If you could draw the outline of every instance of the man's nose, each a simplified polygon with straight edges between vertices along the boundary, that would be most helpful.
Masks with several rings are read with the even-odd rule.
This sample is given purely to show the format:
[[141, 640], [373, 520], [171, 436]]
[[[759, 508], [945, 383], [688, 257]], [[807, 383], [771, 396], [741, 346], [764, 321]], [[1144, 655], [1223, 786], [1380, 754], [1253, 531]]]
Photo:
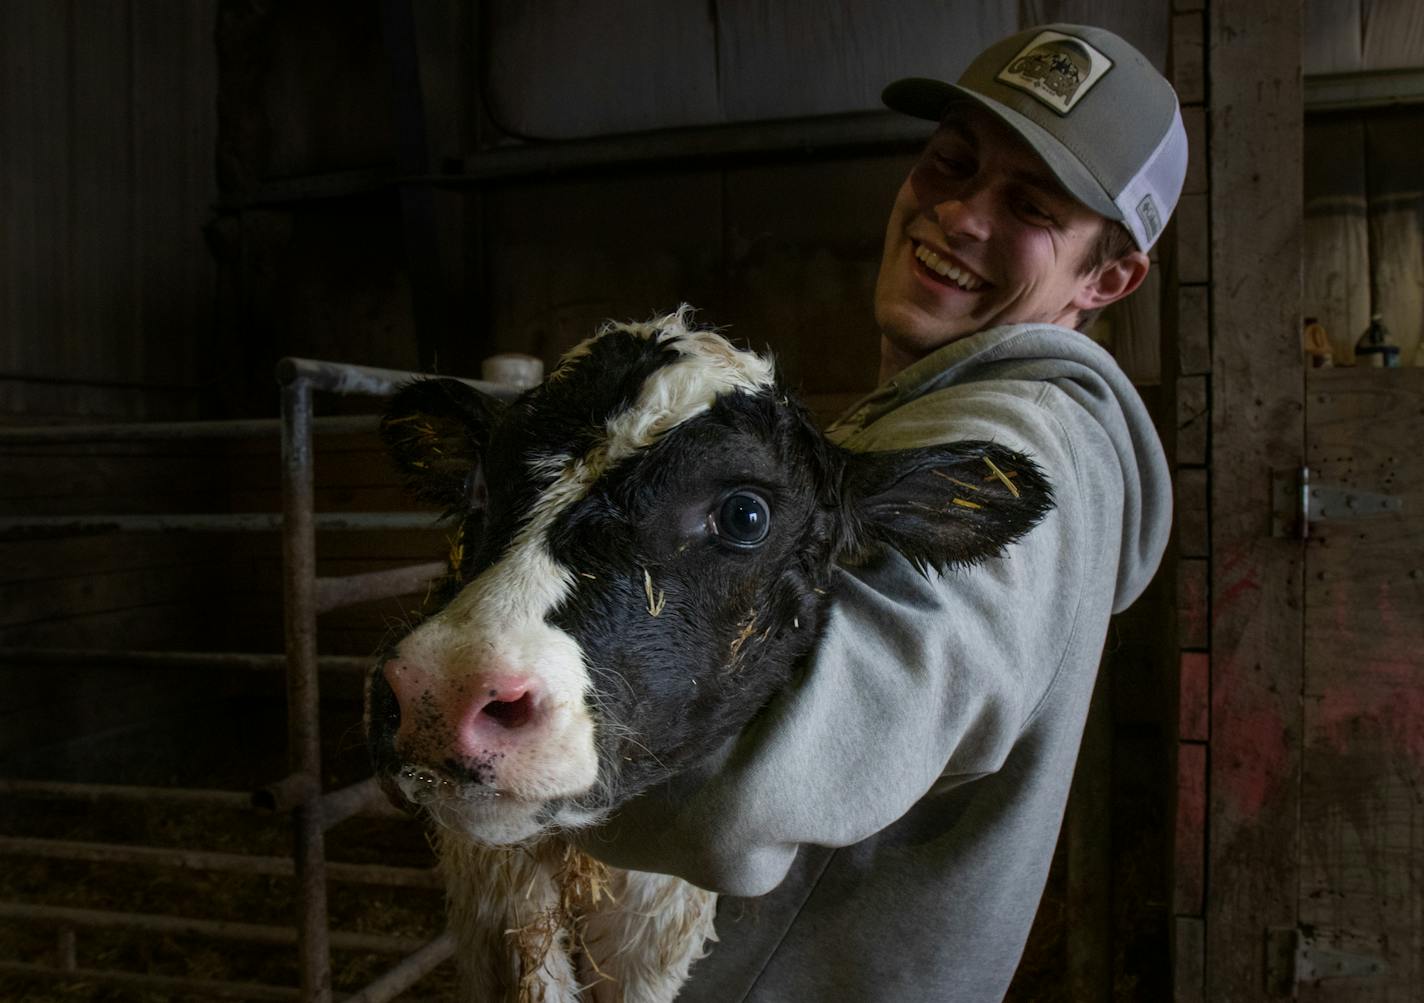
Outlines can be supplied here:
[[979, 241], [987, 240], [992, 229], [992, 218], [986, 191], [981, 187], [963, 189], [931, 206], [931, 215], [941, 229], [947, 236]]

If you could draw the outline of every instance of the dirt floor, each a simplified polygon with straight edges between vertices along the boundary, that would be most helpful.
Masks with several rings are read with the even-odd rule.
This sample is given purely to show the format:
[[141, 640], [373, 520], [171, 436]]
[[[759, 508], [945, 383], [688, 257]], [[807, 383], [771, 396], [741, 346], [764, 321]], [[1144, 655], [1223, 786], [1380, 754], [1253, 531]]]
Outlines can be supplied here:
[[[285, 774], [285, 711], [279, 702], [254, 699], [223, 702], [200, 713], [11, 758], [0, 769], [5, 777], [249, 791]], [[0, 856], [0, 901], [283, 925], [292, 924], [296, 908], [292, 879], [131, 864], [98, 864]], [[0, 797], [0, 835], [169, 847], [276, 856], [289, 855], [292, 839], [287, 818], [245, 809]], [[75, 953], [80, 968], [111, 969], [196, 978], [296, 986], [298, 981], [295, 948], [205, 938], [78, 928]], [[332, 929], [430, 940], [443, 926], [442, 894], [436, 889], [392, 888], [333, 881], [327, 885]], [[327, 833], [327, 860], [429, 868], [435, 860], [419, 824], [403, 820], [355, 818], [335, 827]], [[163, 1001], [186, 997], [80, 981], [59, 982], [0, 972], [0, 999], [32, 1001]], [[324, 716], [328, 790], [359, 780], [369, 773], [359, 734], [359, 706], [337, 703]], [[60, 950], [57, 929], [47, 924], [0, 919], [0, 961], [54, 963]], [[360, 989], [399, 960], [399, 955], [333, 950], [333, 983], [339, 996]], [[401, 998], [447, 1000], [453, 993], [453, 967], [447, 962]]]

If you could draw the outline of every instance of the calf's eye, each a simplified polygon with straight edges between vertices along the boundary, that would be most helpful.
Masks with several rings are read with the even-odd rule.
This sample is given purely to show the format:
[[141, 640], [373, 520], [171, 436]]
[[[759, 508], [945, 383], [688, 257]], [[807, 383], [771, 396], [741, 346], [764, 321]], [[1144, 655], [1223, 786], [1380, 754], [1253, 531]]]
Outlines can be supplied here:
[[725, 498], [716, 512], [708, 514], [713, 534], [728, 543], [741, 547], [755, 547], [763, 543], [768, 536], [770, 525], [770, 507], [762, 497], [749, 491], [736, 491]]

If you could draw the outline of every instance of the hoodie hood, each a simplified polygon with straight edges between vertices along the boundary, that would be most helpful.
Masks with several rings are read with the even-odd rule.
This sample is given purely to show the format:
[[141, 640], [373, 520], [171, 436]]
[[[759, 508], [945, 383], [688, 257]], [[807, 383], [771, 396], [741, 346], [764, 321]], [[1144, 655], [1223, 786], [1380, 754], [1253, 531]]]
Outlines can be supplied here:
[[1082, 333], [1054, 325], [1026, 324], [993, 328], [950, 343], [901, 371], [857, 404], [831, 426], [829, 436], [838, 443], [906, 402], [941, 389], [989, 380], [1018, 380], [1051, 383], [1083, 409], [1107, 433], [1122, 471], [1124, 493], [1121, 547], [1113, 609], [1118, 613], [1131, 604], [1148, 585], [1164, 554], [1171, 528], [1172, 492], [1170, 472], [1155, 427], [1139, 394], [1110, 354]]

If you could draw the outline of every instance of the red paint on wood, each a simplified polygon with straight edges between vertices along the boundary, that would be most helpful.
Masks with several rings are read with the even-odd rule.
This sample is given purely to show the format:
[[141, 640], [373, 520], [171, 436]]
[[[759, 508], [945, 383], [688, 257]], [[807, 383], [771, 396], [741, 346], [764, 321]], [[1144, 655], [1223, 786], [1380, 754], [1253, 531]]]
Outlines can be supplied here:
[[1237, 734], [1252, 736], [1251, 745], [1217, 756], [1214, 773], [1216, 788], [1220, 797], [1228, 800], [1237, 817], [1247, 819], [1258, 818], [1282, 790], [1293, 769], [1294, 758], [1290, 744], [1291, 731], [1278, 704], [1272, 702], [1269, 692], [1240, 684], [1242, 671], [1262, 672], [1260, 664], [1248, 670], [1244, 666], [1220, 665], [1214, 675], [1210, 718], [1215, 729], [1226, 727]]
[[1209, 736], [1209, 687], [1210, 657], [1207, 653], [1183, 652], [1180, 657], [1179, 680], [1179, 739], [1193, 741], [1206, 741]]
[[1424, 652], [1413, 658], [1385, 661], [1372, 659], [1360, 662], [1358, 676], [1361, 682], [1368, 681], [1368, 685], [1338, 685], [1327, 688], [1319, 695], [1317, 731], [1339, 753], [1363, 751], [1356, 747], [1360, 735], [1366, 735], [1365, 742], [1373, 742], [1376, 735], [1383, 734], [1394, 753], [1424, 767]]

